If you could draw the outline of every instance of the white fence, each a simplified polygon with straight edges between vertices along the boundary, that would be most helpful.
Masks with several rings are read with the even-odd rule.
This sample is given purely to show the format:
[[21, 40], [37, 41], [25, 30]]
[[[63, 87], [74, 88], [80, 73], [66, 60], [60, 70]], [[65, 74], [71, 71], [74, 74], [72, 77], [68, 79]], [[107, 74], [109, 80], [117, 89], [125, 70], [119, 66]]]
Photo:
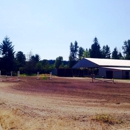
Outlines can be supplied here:
[[93, 84], [95, 82], [110, 82], [115, 83], [114, 80], [115, 79], [111, 79], [101, 78], [95, 78], [95, 75], [93, 73], [91, 76]]
[[1, 83], [3, 81], [20, 81], [20, 71], [17, 72], [17, 76], [13, 76], [13, 71], [10, 72], [10, 75], [2, 75], [1, 70], [0, 72], [0, 79]]

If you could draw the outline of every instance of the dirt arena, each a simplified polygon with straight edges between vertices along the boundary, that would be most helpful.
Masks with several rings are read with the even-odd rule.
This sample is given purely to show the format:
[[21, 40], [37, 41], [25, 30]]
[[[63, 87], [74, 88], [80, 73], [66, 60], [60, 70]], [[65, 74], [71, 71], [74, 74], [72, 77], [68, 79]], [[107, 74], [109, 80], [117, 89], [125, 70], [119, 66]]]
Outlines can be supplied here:
[[115, 83], [109, 82], [98, 82], [92, 83], [91, 79], [85, 78], [65, 78], [53, 77], [52, 80], [48, 79], [44, 80], [40, 79], [38, 81], [36, 77], [21, 77], [19, 82], [14, 80], [10, 81], [1, 81], [0, 84], [0, 130], [130, 130], [130, 82], [123, 82], [116, 80]]

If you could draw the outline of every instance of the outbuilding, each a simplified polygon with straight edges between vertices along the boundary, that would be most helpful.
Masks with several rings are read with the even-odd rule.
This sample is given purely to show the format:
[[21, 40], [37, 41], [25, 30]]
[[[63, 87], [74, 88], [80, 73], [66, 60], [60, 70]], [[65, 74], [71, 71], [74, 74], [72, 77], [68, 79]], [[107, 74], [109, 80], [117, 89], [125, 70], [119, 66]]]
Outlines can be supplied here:
[[130, 79], [130, 60], [123, 60], [109, 59], [93, 58], [83, 58], [83, 59], [78, 62], [78, 63], [73, 66], [73, 69], [80, 69], [85, 70], [86, 73], [87, 71], [86, 75], [95, 74], [97, 78], [98, 77], [112, 78], [123, 79]]

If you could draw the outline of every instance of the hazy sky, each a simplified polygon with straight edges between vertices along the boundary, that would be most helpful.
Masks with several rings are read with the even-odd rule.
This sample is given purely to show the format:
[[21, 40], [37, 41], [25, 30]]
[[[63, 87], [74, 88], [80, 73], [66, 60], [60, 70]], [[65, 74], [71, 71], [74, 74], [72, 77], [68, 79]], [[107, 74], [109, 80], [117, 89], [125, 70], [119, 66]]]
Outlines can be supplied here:
[[30, 51], [34, 54], [39, 54], [41, 59], [55, 59], [59, 56], [63, 56], [63, 60], [68, 60], [70, 50], [69, 49], [70, 43], [76, 40], [78, 43], [78, 45], [84, 48], [90, 48], [93, 41], [94, 37], [97, 37], [101, 47], [104, 45], [109, 45], [112, 52], [114, 47], [117, 47], [120, 52], [125, 40], [130, 39], [130, 0], [0, 0], [0, 44], [7, 35], [12, 42], [14, 46], [14, 51], [23, 51], [24, 54], [28, 54]]

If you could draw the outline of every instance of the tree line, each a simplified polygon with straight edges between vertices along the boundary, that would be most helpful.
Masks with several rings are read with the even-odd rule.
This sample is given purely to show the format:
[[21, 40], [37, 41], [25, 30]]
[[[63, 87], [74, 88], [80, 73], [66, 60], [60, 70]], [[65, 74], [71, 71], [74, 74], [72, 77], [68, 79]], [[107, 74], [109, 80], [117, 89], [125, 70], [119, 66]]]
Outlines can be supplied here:
[[84, 49], [83, 47], [79, 47], [78, 44], [78, 43], [76, 40], [73, 45], [72, 41], [70, 44], [70, 50], [69, 63], [69, 67], [71, 67], [76, 63], [83, 58], [99, 58], [114, 59], [125, 59], [130, 60], [130, 40], [124, 42], [123, 47], [122, 45], [123, 55], [122, 53], [118, 51], [117, 47], [116, 46], [112, 52], [110, 51], [110, 47], [107, 45], [103, 45], [102, 49], [99, 43], [97, 38], [95, 37], [93, 41], [93, 45], [92, 43], [91, 48], [87, 49], [88, 48]]
[[49, 60], [45, 59], [41, 60], [39, 55], [37, 54], [34, 55], [30, 52], [26, 57], [25, 55], [22, 51], [18, 51], [17, 54], [14, 50], [14, 46], [10, 40], [10, 38], [6, 36], [0, 45], [0, 71], [3, 72], [1, 73], [6, 75], [10, 74], [11, 71], [18, 72], [16, 71], [20, 71], [20, 73], [25, 73], [29, 75], [36, 74], [37, 72], [44, 73], [50, 73], [53, 69], [61, 67], [67, 67], [68, 63], [68, 61], [63, 61], [63, 57], [61, 56], [57, 57], [56, 60]]
[[33, 55], [30, 51], [27, 58], [25, 55], [22, 51], [18, 51], [17, 54], [14, 50], [14, 46], [8, 37], [5, 37], [1, 44], [0, 45], [0, 56], [1, 54], [0, 61], [0, 69], [3, 74], [7, 74], [11, 72], [9, 71], [15, 71], [15, 72], [19, 71], [22, 73], [31, 74], [29, 75], [39, 72], [44, 73], [48, 73], [54, 69], [57, 68], [72, 68], [73, 65], [83, 58], [88, 58], [86, 57], [95, 58], [101, 58], [124, 59], [129, 59], [130, 61], [130, 40], [124, 42], [124, 45], [122, 46], [123, 52], [123, 56], [122, 53], [118, 51], [116, 47], [114, 49], [111, 53], [110, 48], [108, 45], [105, 45], [101, 48], [97, 38], [95, 37], [90, 49], [84, 49], [83, 47], [79, 47], [77, 41], [74, 42], [74, 45], [71, 41], [70, 46], [70, 53], [68, 61], [64, 61], [62, 56], [57, 57], [55, 60], [49, 60], [45, 59], [41, 60], [39, 55], [37, 54]]

